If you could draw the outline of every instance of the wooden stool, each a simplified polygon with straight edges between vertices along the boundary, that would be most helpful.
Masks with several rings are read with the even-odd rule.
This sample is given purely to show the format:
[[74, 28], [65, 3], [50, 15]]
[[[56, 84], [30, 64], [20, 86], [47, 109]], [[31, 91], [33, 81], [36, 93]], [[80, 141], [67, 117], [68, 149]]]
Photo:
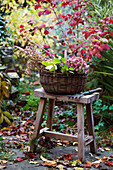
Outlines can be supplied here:
[[[31, 139], [34, 139], [41, 137], [42, 135], [46, 137], [53, 138], [55, 138], [63, 140], [73, 141], [78, 142], [78, 159], [80, 159], [83, 163], [85, 159], [85, 145], [91, 144], [90, 145], [90, 150], [92, 153], [96, 153], [96, 145], [95, 138], [94, 125], [92, 107], [92, 102], [98, 99], [99, 98], [99, 94], [98, 92], [88, 95], [86, 95], [80, 98], [77, 98], [71, 95], [58, 95], [46, 93], [43, 88], [39, 88], [41, 89], [36, 89], [34, 92], [34, 96], [40, 97], [40, 100], [38, 110], [36, 117], [35, 127], [34, 129], [33, 138]], [[77, 123], [78, 135], [72, 135], [54, 132], [52, 132], [52, 128], [53, 116], [54, 110], [55, 100], [71, 102], [75, 102], [77, 105]], [[44, 112], [46, 101], [48, 97], [49, 101], [48, 109], [47, 122], [47, 127], [40, 130]], [[84, 105], [86, 105], [86, 111], [88, 127], [89, 132], [89, 136], [84, 136]], [[35, 151], [36, 146], [33, 142], [33, 140], [31, 141], [30, 147], [31, 151]]]

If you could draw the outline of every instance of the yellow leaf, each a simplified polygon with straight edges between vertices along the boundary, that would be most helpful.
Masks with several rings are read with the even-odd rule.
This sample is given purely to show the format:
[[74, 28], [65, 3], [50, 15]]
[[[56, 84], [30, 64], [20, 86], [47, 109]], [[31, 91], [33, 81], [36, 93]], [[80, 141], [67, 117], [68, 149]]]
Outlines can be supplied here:
[[41, 155], [40, 158], [45, 162], [51, 163], [52, 164], [56, 164], [56, 161], [54, 161], [48, 160]]
[[5, 122], [9, 125], [11, 125], [11, 121], [5, 116], [4, 117]]
[[38, 162], [36, 161], [31, 161], [28, 163], [33, 164], [38, 164]]
[[9, 128], [2, 128], [1, 131], [11, 131], [11, 129]]
[[7, 118], [12, 119], [12, 116], [9, 112], [5, 111], [3, 113]]
[[58, 170], [64, 170], [64, 166], [61, 164], [60, 163], [57, 167], [60, 169]]
[[97, 159], [101, 159], [99, 157], [95, 157]]
[[80, 164], [82, 164], [82, 162], [78, 159], [75, 161]]
[[76, 167], [74, 167], [74, 170], [84, 170], [84, 168]]
[[73, 166], [76, 166], [76, 162], [74, 161], [69, 163]]
[[78, 145], [78, 142], [73, 142], [73, 145]]
[[3, 122], [4, 116], [3, 118], [3, 113], [0, 113], [0, 124], [4, 123]]

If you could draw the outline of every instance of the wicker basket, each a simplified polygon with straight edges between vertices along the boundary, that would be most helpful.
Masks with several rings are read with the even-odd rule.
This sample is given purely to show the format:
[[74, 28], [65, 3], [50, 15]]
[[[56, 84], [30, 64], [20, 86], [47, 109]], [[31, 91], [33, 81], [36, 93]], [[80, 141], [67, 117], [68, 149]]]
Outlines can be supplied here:
[[68, 75], [65, 73], [58, 73], [56, 72], [54, 73], [48, 70], [44, 69], [40, 69], [40, 82], [45, 91], [49, 93], [58, 94], [74, 94], [79, 93], [83, 91], [86, 83], [87, 81], [87, 74], [83, 73], [84, 74], [76, 74], [78, 73], [74, 74], [70, 73]]

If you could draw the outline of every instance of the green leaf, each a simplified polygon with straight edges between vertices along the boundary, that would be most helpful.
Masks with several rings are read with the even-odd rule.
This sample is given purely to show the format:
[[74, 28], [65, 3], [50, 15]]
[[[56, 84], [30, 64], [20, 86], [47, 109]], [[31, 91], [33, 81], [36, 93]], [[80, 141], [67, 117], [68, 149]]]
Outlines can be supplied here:
[[58, 58], [54, 58], [53, 60], [54, 64], [60, 64], [61, 62]]
[[70, 67], [72, 68], [69, 68], [69, 70], [74, 71], [74, 68]]
[[3, 122], [3, 118], [4, 119], [3, 113], [0, 113], [0, 124], [4, 123]]
[[66, 63], [66, 59], [65, 58], [61, 58], [61, 61], [64, 63]]

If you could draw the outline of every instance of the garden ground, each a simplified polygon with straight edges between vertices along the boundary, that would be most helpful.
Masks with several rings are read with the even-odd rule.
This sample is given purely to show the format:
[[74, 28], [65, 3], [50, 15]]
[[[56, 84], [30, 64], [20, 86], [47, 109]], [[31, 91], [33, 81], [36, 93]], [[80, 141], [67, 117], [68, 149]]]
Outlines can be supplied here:
[[[20, 144], [19, 140], [20, 141], [22, 142], [22, 138], [21, 140], [16, 136], [10, 136], [8, 137], [2, 136], [3, 140], [3, 142], [6, 146], [6, 147], [10, 146], [11, 147], [14, 142], [17, 147], [9, 149], [4, 148], [7, 150], [6, 155], [12, 155], [12, 157], [9, 156], [9, 161], [8, 159], [4, 160], [0, 160], [1, 166], [0, 164], [0, 169], [4, 169], [5, 168], [8, 170], [34, 170], [36, 169], [41, 170], [54, 169], [65, 170], [65, 169], [69, 170], [73, 169], [78, 170], [84, 170], [82, 169], [91, 170], [97, 169], [104, 170], [112, 170], [113, 166], [113, 149], [110, 145], [109, 141], [100, 140], [100, 147], [98, 147], [97, 155], [93, 154], [90, 153], [90, 151], [89, 146], [85, 147], [85, 161], [83, 165], [77, 158], [77, 148], [76, 143], [67, 143], [67, 141], [52, 140], [50, 143], [46, 142], [42, 139], [38, 142], [43, 145], [39, 147], [36, 154], [25, 152], [26, 149], [18, 149]], [[30, 145], [26, 145], [25, 148], [28, 148], [27, 150], [29, 150], [29, 146]], [[106, 143], [105, 147], [104, 145], [103, 147], [102, 143]], [[55, 162], [57, 159], [57, 163]], [[112, 141], [112, 136], [111, 139]], [[23, 142], [24, 144], [24, 139]]]

